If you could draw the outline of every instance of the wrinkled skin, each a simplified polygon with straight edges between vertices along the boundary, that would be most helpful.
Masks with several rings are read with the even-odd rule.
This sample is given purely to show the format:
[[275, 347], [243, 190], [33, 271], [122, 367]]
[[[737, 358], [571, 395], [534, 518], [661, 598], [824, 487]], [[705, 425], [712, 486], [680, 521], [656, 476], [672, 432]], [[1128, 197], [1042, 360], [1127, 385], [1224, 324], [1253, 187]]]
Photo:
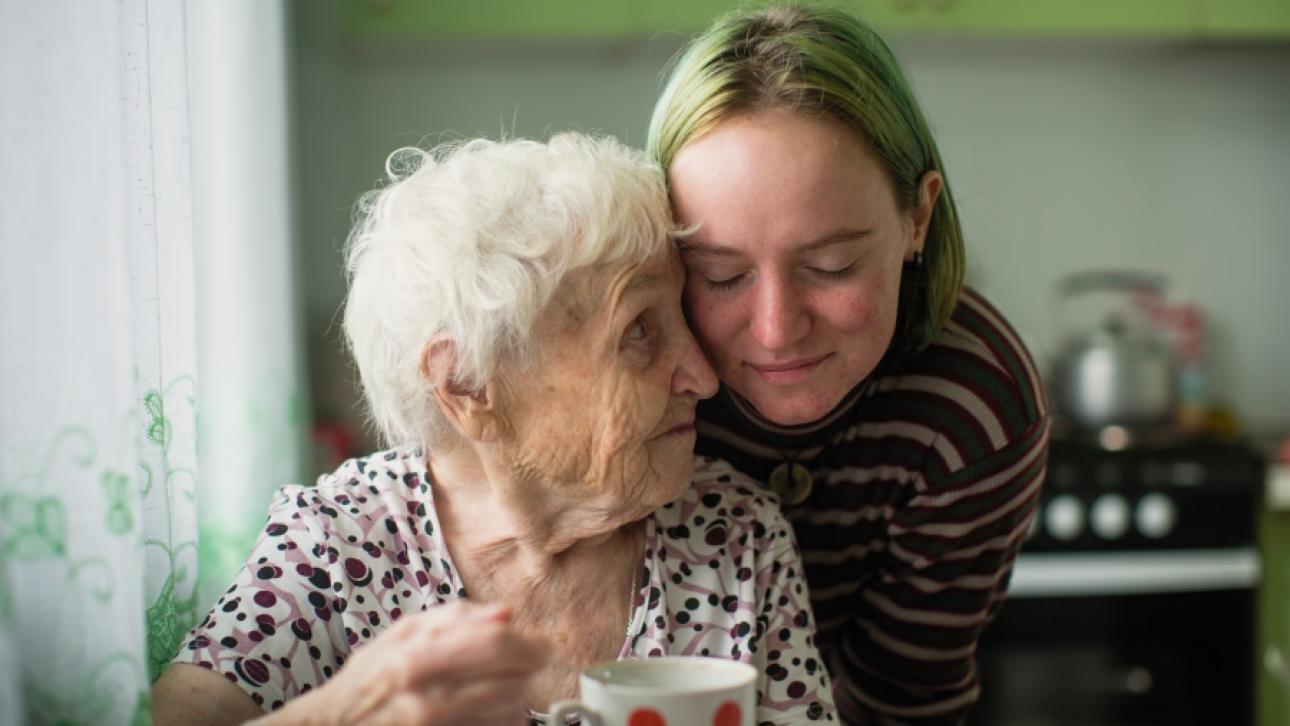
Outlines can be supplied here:
[[682, 247], [689, 276], [684, 296], [690, 324], [721, 381], [752, 403], [764, 417], [784, 425], [808, 423], [822, 417], [875, 368], [893, 340], [903, 262], [921, 250], [941, 180], [935, 171], [923, 176], [918, 203], [910, 210], [898, 205], [883, 167], [856, 135], [835, 120], [775, 109], [728, 119], [682, 149], [669, 170], [673, 205], [679, 224], [698, 228]]
[[685, 272], [674, 252], [630, 268], [576, 273], [544, 314], [533, 336], [541, 345], [534, 361], [502, 374], [508, 382], [502, 406], [512, 438], [502, 459], [512, 464], [512, 478], [533, 482], [546, 500], [545, 507], [568, 506], [587, 519], [602, 518], [605, 530], [637, 520], [680, 495], [692, 478], [694, 404], [715, 392], [716, 380], [686, 327], [679, 301]]
[[692, 480], [695, 404], [716, 391], [716, 379], [684, 321], [680, 300], [685, 272], [675, 249], [669, 250], [637, 266], [613, 265], [572, 274], [540, 316], [532, 334], [535, 347], [531, 359], [506, 362], [475, 404], [463, 405], [463, 430], [482, 432], [460, 449], [430, 461], [438, 486], [436, 506], [460, 575], [470, 596], [512, 606], [516, 628], [550, 642], [555, 660], [530, 682], [529, 704], [542, 711], [554, 700], [577, 694], [576, 669], [616, 657], [621, 648], [644, 552], [643, 517], [681, 495]]

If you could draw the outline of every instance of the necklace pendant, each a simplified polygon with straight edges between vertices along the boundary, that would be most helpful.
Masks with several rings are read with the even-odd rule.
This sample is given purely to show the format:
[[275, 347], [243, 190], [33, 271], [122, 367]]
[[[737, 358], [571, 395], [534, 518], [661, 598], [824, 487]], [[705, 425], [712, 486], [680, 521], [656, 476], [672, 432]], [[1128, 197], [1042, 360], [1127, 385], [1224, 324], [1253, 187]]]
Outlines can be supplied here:
[[806, 467], [796, 462], [783, 462], [772, 471], [769, 478], [769, 486], [779, 497], [784, 505], [796, 505], [801, 503], [809, 497], [813, 486], [813, 477]]

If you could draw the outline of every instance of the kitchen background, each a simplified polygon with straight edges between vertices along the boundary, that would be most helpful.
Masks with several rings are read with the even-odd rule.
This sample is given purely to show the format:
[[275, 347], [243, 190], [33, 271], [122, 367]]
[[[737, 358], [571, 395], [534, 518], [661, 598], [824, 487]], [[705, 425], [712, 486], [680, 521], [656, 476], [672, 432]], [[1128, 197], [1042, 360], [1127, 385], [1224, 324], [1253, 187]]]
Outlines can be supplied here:
[[[1205, 324], [1205, 373], [1217, 427], [1273, 442], [1290, 428], [1290, 387], [1281, 368], [1290, 360], [1290, 4], [1221, 2], [1046, 4], [882, 0], [854, 4], [887, 28], [937, 135], [966, 229], [970, 280], [1009, 315], [1043, 364], [1050, 364], [1060, 343], [1054, 285], [1071, 271], [1123, 268], [1164, 274], [1170, 301], [1200, 308]], [[353, 376], [340, 348], [337, 312], [344, 291], [339, 255], [355, 197], [377, 182], [386, 153], [406, 145], [477, 135], [542, 136], [565, 128], [610, 133], [641, 145], [664, 67], [689, 32], [701, 27], [721, 3], [678, 10], [680, 2], [580, 16], [575, 3], [553, 5], [550, 15], [525, 22], [520, 3], [483, 4], [437, 15], [404, 2], [291, 5], [295, 193], [312, 405], [320, 443], [368, 447], [358, 427]], [[1077, 636], [1101, 650], [1082, 663], [1083, 651], [1041, 638], [1036, 647], [1069, 656], [1037, 656], [1014, 642], [994, 645], [1012, 661], [998, 667], [1003, 681], [1022, 673], [1044, 673], [1040, 680], [1078, 683], [1092, 664], [1121, 660], [1105, 670], [1127, 700], [1154, 689], [1163, 700], [1188, 701], [1182, 675], [1174, 678], [1138, 663], [1201, 662], [1214, 675], [1235, 664], [1234, 701], [1252, 698], [1241, 685], [1260, 672], [1258, 719], [1265, 725], [1290, 722], [1285, 670], [1276, 659], [1290, 642], [1290, 523], [1270, 511], [1264, 514], [1261, 646], [1254, 641], [1254, 595], [1240, 593], [1260, 581], [1235, 575], [1244, 561], [1210, 565], [1228, 584], [1192, 583], [1095, 600], [1066, 588], [1064, 601], [1076, 616], [1106, 608], [1109, 625]], [[1157, 702], [1082, 712], [1059, 699], [992, 705], [988, 723], [1184, 722]], [[1201, 543], [1253, 544], [1259, 472], [1240, 481], [1251, 493], [1233, 497], [1234, 520], [1185, 522], [1214, 536]], [[1187, 638], [1196, 650], [1103, 641], [1172, 617], [1165, 638]], [[1182, 553], [1184, 572], [1197, 574], [1206, 566], [1193, 544]], [[1058, 623], [1067, 611], [1014, 613]], [[490, 6], [510, 7], [512, 17], [489, 17]], [[1193, 628], [1219, 629], [1214, 639], [1197, 637]]]
[[[0, 340], [0, 719], [0, 723], [145, 723], [150, 684], [243, 562], [277, 486], [328, 471], [338, 456], [370, 449], [337, 321], [344, 288], [340, 253], [356, 197], [378, 183], [386, 156], [397, 147], [479, 135], [538, 136], [569, 128], [613, 134], [639, 146], [669, 58], [730, 0], [472, 0], [51, 0], [0, 5]], [[1012, 596], [980, 647], [985, 694], [972, 725], [1290, 724], [1290, 387], [1281, 383], [1290, 348], [1285, 322], [1290, 266], [1290, 0], [837, 0], [868, 14], [886, 33], [909, 74], [939, 141], [969, 239], [968, 279], [1006, 312], [1046, 368], [1062, 343], [1053, 288], [1066, 275], [1088, 269], [1135, 269], [1168, 279], [1170, 304], [1202, 314], [1204, 343], [1194, 361], [1193, 437], [1056, 438], [1039, 515], [1012, 582]]]
[[[1290, 305], [1290, 195], [1290, 6], [1283, 2], [1153, 2], [1126, 9], [1115, 3], [1046, 4], [877, 0], [852, 3], [885, 27], [934, 128], [963, 217], [969, 252], [968, 280], [1006, 312], [1044, 365], [1051, 364], [1062, 342], [1054, 289], [1064, 275], [1088, 269], [1131, 269], [1163, 274], [1171, 303], [1191, 304], [1203, 314], [1211, 424], [1264, 442], [1290, 430], [1290, 392], [1282, 371], [1290, 346], [1283, 318]], [[339, 258], [355, 196], [377, 184], [386, 155], [396, 147], [478, 135], [542, 136], [568, 128], [609, 133], [641, 146], [666, 62], [724, 3], [656, 3], [632, 11], [610, 5], [588, 17], [576, 3], [553, 4], [543, 16], [526, 15], [521, 2], [476, 3], [467, 10], [435, 10], [407, 2], [295, 3], [290, 11], [297, 228], [318, 467], [347, 447], [365, 450], [353, 383], [336, 322], [344, 290]], [[990, 706], [981, 723], [1204, 723], [1210, 716], [1191, 707], [1193, 675], [1169, 675], [1161, 661], [1193, 660], [1234, 703], [1257, 700], [1260, 724], [1290, 723], [1290, 695], [1272, 643], [1290, 647], [1290, 521], [1269, 511], [1260, 520], [1264, 546], [1260, 625], [1253, 624], [1256, 574], [1239, 574], [1247, 560], [1206, 562], [1195, 545], [1255, 543], [1255, 516], [1225, 522], [1180, 518], [1181, 546], [1168, 537], [1139, 543], [1139, 553], [1182, 547], [1179, 561], [1146, 560], [1129, 580], [1182, 566], [1183, 578], [1152, 593], [1110, 588], [1089, 599], [1104, 568], [1058, 570], [1032, 562], [1017, 586], [1033, 587], [1032, 572], [1057, 589], [1014, 608], [1015, 622], [1000, 623], [993, 677], [1004, 682], [1039, 673], [1040, 684], [1019, 684]], [[1025, 637], [1034, 620], [1055, 624], [1069, 617], [1107, 620], [1063, 639]], [[1086, 531], [1082, 540], [1038, 536], [1033, 547], [1058, 551], [1109, 546]], [[1256, 467], [1230, 501], [1240, 512], [1257, 507], [1261, 472]], [[1189, 639], [1190, 647], [1134, 642], [1128, 632], [1166, 621], [1164, 639]], [[1063, 454], [1080, 466], [1119, 466], [1121, 460]], [[1248, 715], [1220, 700], [1217, 709], [1238, 723]], [[1263, 674], [1256, 696], [1247, 687], [1255, 672]], [[1066, 513], [1046, 499], [1054, 523]], [[1067, 685], [1065, 697], [1048, 685], [1057, 679]], [[1197, 627], [1214, 629], [1213, 638], [1194, 636]], [[1214, 533], [1212, 539], [1194, 538], [1197, 528]], [[1240, 547], [1206, 551], [1246, 554]], [[1204, 580], [1207, 565], [1219, 580]]]
[[[1290, 427], [1290, 390], [1276, 361], [1290, 361], [1290, 337], [1282, 320], [1290, 305], [1290, 213], [1286, 182], [1290, 160], [1290, 44], [1280, 38], [1177, 38], [1163, 32], [1071, 32], [1056, 28], [1002, 33], [905, 29], [890, 36], [933, 125], [962, 214], [969, 248], [969, 280], [1005, 311], [1037, 354], [1054, 349], [1053, 285], [1064, 273], [1091, 268], [1133, 268], [1164, 273], [1172, 296], [1197, 303], [1206, 315], [1211, 383], [1216, 396], [1252, 427]], [[387, 155], [398, 146], [476, 135], [538, 136], [566, 128], [605, 132], [643, 146], [649, 113], [660, 86], [662, 69], [686, 36], [665, 31], [619, 41], [592, 37], [560, 43], [538, 29], [515, 38], [480, 30], [473, 41], [452, 36], [387, 34], [347, 20], [339, 4], [304, 1], [291, 6], [298, 231], [316, 413], [344, 417], [351, 401], [332, 324], [344, 292], [339, 256], [354, 199], [377, 182]], [[399, 3], [354, 3], [358, 7], [407, 6]]]

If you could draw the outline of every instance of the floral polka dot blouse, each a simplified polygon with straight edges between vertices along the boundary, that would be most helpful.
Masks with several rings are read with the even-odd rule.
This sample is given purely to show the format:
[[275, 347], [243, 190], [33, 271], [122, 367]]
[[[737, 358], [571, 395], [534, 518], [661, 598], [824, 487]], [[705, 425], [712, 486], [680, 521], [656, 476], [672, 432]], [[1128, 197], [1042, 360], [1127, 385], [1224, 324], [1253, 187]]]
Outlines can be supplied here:
[[[321, 477], [316, 487], [290, 486], [281, 488], [251, 557], [205, 619], [189, 633], [174, 661], [213, 669], [244, 690], [267, 711], [326, 682], [354, 651], [406, 613], [423, 610], [467, 596], [442, 537], [433, 502], [433, 484], [419, 450], [396, 449], [345, 462], [335, 473]], [[814, 620], [794, 536], [775, 499], [721, 461], [696, 457], [694, 483], [683, 496], [647, 517], [644, 570], [629, 631], [619, 656], [701, 655], [750, 662], [760, 670], [757, 721], [781, 724], [836, 720], [830, 682], [814, 643]]]

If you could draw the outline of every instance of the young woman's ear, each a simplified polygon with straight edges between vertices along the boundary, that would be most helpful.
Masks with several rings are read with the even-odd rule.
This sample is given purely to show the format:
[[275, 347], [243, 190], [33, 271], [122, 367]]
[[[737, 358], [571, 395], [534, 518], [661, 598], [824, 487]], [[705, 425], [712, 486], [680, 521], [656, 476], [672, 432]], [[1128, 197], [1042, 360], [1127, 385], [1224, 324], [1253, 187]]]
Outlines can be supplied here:
[[440, 410], [460, 436], [468, 440], [484, 443], [495, 441], [503, 429], [504, 423], [496, 406], [497, 397], [491, 383], [475, 387], [463, 384], [457, 377], [457, 359], [454, 347], [450, 340], [437, 338], [427, 343], [422, 351], [420, 368], [423, 379], [431, 387]]
[[943, 183], [942, 175], [937, 171], [933, 170], [925, 173], [919, 183], [918, 199], [910, 214], [910, 236], [905, 256], [906, 260], [912, 259], [915, 253], [922, 252], [933, 211], [939, 198]]

